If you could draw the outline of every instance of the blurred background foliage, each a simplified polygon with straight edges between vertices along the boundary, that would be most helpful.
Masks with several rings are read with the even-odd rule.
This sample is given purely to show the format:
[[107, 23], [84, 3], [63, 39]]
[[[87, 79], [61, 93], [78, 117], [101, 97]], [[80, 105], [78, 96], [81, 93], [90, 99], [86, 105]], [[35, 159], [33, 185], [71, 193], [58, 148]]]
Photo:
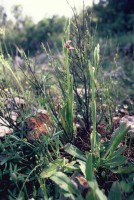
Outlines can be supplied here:
[[93, 9], [93, 14], [94, 12], [97, 20], [98, 28], [99, 32], [105, 36], [108, 34], [119, 34], [133, 31], [134, 29], [134, 1], [132, 0], [122, 0], [118, 1], [114, 0], [100, 0], [98, 4], [94, 4]]
[[[33, 21], [31, 17], [27, 16], [23, 16], [23, 7], [20, 5], [16, 5], [12, 7], [12, 14], [15, 20], [8, 19], [8, 17], [3, 6], [0, 6], [0, 27], [5, 29], [5, 39], [7, 47], [10, 53], [14, 55], [16, 54], [16, 46], [23, 49], [26, 53], [26, 55], [29, 51], [31, 55], [35, 55], [36, 53], [41, 51], [41, 43], [48, 44], [53, 51], [57, 49], [60, 51], [62, 46], [61, 42], [61, 38], [64, 37], [64, 29], [66, 21], [65, 17], [54, 16], [50, 18], [45, 18], [40, 21], [36, 24]], [[121, 0], [117, 2], [116, 0], [101, 0], [97, 3], [93, 3], [92, 7], [86, 7], [87, 17], [87, 23], [90, 28], [96, 28], [98, 33], [99, 37], [105, 37], [119, 35], [128, 33], [132, 33], [134, 28], [134, 0]], [[80, 17], [83, 13], [78, 13]]]

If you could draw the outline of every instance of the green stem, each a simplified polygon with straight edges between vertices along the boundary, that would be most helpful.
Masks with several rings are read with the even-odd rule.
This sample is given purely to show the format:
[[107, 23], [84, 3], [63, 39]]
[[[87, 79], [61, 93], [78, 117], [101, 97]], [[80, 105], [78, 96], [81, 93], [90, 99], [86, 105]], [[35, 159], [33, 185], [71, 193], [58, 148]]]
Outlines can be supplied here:
[[93, 127], [93, 145], [94, 149], [96, 145], [96, 108], [95, 93], [95, 84], [94, 83], [95, 79], [94, 75], [94, 71], [93, 70], [93, 75], [91, 87], [92, 87], [92, 113]]
[[91, 88], [92, 90], [91, 94], [92, 102], [91, 107], [92, 117], [93, 129], [92, 133], [91, 146], [91, 152], [93, 153], [95, 152], [96, 142], [96, 108], [95, 93], [95, 70], [96, 69], [92, 68], [91, 84]]

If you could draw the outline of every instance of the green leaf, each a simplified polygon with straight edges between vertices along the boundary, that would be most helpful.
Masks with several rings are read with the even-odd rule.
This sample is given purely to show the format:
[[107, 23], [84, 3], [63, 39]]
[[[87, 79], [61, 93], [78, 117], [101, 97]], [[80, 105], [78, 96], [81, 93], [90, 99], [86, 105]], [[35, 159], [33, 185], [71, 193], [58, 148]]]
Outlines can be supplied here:
[[95, 191], [96, 194], [99, 200], [107, 200], [107, 196], [106, 198], [105, 194], [103, 194], [103, 193], [98, 187]]
[[56, 183], [60, 188], [69, 193], [77, 195], [77, 196], [81, 194], [80, 193], [76, 188], [75, 186], [71, 181], [65, 174], [61, 172], [57, 172], [57, 173], [51, 176], [50, 179]]
[[106, 159], [105, 166], [112, 168], [119, 166], [123, 164], [127, 161], [127, 158], [123, 156], [118, 156], [118, 158], [115, 157], [107, 160]]
[[96, 142], [98, 150], [100, 151], [101, 141], [101, 137], [99, 133], [97, 131], [96, 136]]
[[125, 150], [127, 146], [125, 145], [121, 147], [119, 149], [113, 153], [111, 158], [117, 157], [122, 154]]
[[129, 167], [119, 168], [117, 172], [121, 174], [123, 174], [134, 173], [134, 166], [127, 166]]
[[89, 154], [89, 155], [86, 162], [86, 178], [88, 181], [92, 181], [93, 175], [93, 167], [92, 158], [92, 154]]
[[114, 152], [119, 144], [123, 139], [128, 132], [128, 131], [130, 127], [127, 127], [126, 129], [126, 123], [122, 123], [118, 129], [117, 128], [113, 134], [112, 134], [110, 142], [110, 145], [105, 155], [105, 158], [107, 155], [107, 159], [111, 157]]
[[[63, 199], [68, 199], [75, 200], [75, 199], [74, 195], [65, 191], [61, 189], [60, 192], [60, 199], [65, 200]], [[48, 200], [53, 200], [53, 198], [52, 198]]]
[[97, 67], [99, 63], [100, 58], [99, 57], [100, 47], [98, 43], [94, 50], [94, 66]]
[[89, 71], [90, 75], [92, 79], [93, 81], [94, 79], [94, 73], [93, 68], [90, 62], [91, 61], [88, 61]]
[[63, 159], [58, 159], [56, 160], [51, 163], [41, 172], [40, 177], [43, 178], [48, 178], [54, 174], [55, 173], [56, 173], [59, 167], [63, 166], [63, 161], [64, 163]]
[[75, 163], [76, 165], [76, 161], [71, 161], [73, 162], [68, 163], [65, 165], [64, 166], [64, 172], [73, 172], [71, 171], [75, 172], [73, 171], [78, 171], [79, 167], [78, 169], [78, 166], [74, 166]]
[[97, 183], [96, 180], [94, 181], [88, 181], [89, 186], [91, 189], [91, 193], [92, 195], [91, 196], [93, 200], [95, 199], [95, 200], [99, 199], [100, 200], [107, 200], [107, 198], [99, 188]]
[[82, 153], [84, 152], [82, 152], [75, 146], [69, 143], [67, 143], [64, 149], [65, 151], [74, 157], [78, 158], [84, 161], [86, 161], [86, 156]]
[[60, 112], [60, 115], [61, 123], [64, 129], [68, 135], [72, 135], [73, 131], [73, 119], [74, 121], [73, 114], [73, 105], [74, 101], [73, 88], [73, 78], [72, 80], [69, 74], [68, 80], [69, 78], [68, 85], [68, 93], [67, 100], [65, 101], [63, 106]]
[[126, 182], [122, 180], [120, 183], [120, 186], [122, 190], [126, 193], [129, 193], [133, 191], [133, 186]]
[[86, 200], [96, 200], [96, 196], [93, 191], [91, 191], [89, 192], [88, 193], [86, 197]]
[[111, 136], [110, 143], [112, 143], [118, 135], [126, 129], [126, 123], [122, 123], [112, 134]]
[[76, 160], [79, 162], [80, 166], [79, 166], [82, 173], [83, 173], [84, 177], [86, 177], [86, 162], [80, 160]]
[[122, 200], [122, 195], [121, 188], [119, 182], [118, 183], [117, 181], [113, 183], [109, 193], [108, 196], [108, 200]]

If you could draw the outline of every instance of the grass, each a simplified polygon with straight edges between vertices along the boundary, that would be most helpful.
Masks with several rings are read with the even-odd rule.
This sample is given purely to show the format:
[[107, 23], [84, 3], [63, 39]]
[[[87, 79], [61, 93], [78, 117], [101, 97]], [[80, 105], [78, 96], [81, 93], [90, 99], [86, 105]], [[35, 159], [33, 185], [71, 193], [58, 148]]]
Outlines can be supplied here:
[[[115, 85], [115, 79], [107, 79], [103, 78], [102, 66], [110, 64], [109, 59], [105, 62], [101, 44], [96, 44], [94, 37], [87, 28], [85, 15], [83, 15], [83, 20], [79, 20], [74, 10], [74, 20], [66, 22], [64, 43], [69, 40], [72, 40], [72, 45], [75, 49], [63, 48], [63, 54], [60, 59], [52, 56], [49, 50], [47, 52], [49, 63], [53, 71], [47, 74], [40, 74], [36, 72], [33, 62], [21, 50], [20, 53], [25, 62], [25, 69], [20, 69], [13, 71], [11, 64], [11, 60], [1, 54], [1, 99], [4, 99], [1, 108], [1, 112], [0, 116], [8, 119], [13, 129], [13, 133], [0, 139], [0, 194], [1, 198], [11, 200], [16, 199], [20, 200], [31, 199], [37, 199], [52, 200], [69, 198], [73, 200], [86, 200], [125, 199], [133, 199], [134, 195], [133, 191], [134, 183], [133, 184], [134, 171], [133, 164], [127, 154], [128, 152], [133, 150], [131, 139], [127, 134], [130, 128], [124, 123], [115, 127], [113, 120], [113, 115], [114, 117], [117, 104], [121, 88], [118, 80]], [[32, 133], [35, 136], [38, 132], [41, 135], [30, 141], [27, 134], [29, 130], [26, 127], [26, 119], [31, 116], [39, 120], [38, 113], [35, 111], [39, 109], [45, 109], [51, 121], [51, 128], [43, 121], [43, 126], [47, 129], [47, 134], [42, 134], [38, 125]], [[16, 105], [11, 108], [7, 108], [6, 101], [12, 97], [13, 101], [16, 96], [21, 96], [26, 101], [22, 108]], [[11, 111], [15, 111], [20, 115], [15, 125], [6, 115]], [[131, 62], [127, 65], [126, 76], [132, 79]], [[105, 128], [99, 134], [98, 125]], [[117, 61], [114, 59], [111, 63], [116, 68]], [[106, 50], [110, 52], [112, 48], [108, 46]], [[77, 89], [83, 89], [80, 94]]]

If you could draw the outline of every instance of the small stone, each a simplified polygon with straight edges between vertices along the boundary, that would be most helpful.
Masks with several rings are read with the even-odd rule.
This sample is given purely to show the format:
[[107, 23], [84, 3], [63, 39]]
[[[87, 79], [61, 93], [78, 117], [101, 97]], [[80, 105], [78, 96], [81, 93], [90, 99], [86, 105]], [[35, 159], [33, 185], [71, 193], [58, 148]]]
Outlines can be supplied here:
[[27, 134], [27, 138], [28, 140], [32, 140], [39, 139], [40, 135], [43, 134], [45, 135], [51, 133], [52, 131], [52, 129], [50, 117], [48, 114], [39, 113], [35, 116], [32, 116], [27, 118], [24, 123], [24, 130], [25, 130]]
[[37, 113], [47, 114], [47, 110], [43, 109], [39, 109], [38, 108]]
[[16, 112], [12, 111], [8, 113], [7, 112], [6, 117], [8, 117], [12, 120], [15, 125], [19, 116], [20, 115]]
[[125, 115], [125, 116], [121, 118], [120, 123], [126, 122], [124, 123], [128, 124], [126, 125], [131, 127], [129, 131], [128, 132], [131, 138], [134, 138], [134, 114], [133, 116]]
[[9, 128], [9, 122], [3, 118], [1, 116], [0, 119], [0, 137], [4, 137], [6, 134], [10, 134], [13, 133], [13, 129]]
[[14, 99], [16, 104], [19, 106], [20, 105], [24, 105], [25, 104], [25, 100], [24, 99], [19, 97], [15, 97]]
[[101, 141], [102, 144], [106, 143], [105, 142], [105, 138], [102, 138]]
[[6, 103], [6, 107], [9, 109], [14, 109], [12, 110], [17, 109], [17, 107], [23, 108], [25, 104], [25, 100], [22, 98], [18, 97], [14, 97], [12, 98], [7, 98]]

